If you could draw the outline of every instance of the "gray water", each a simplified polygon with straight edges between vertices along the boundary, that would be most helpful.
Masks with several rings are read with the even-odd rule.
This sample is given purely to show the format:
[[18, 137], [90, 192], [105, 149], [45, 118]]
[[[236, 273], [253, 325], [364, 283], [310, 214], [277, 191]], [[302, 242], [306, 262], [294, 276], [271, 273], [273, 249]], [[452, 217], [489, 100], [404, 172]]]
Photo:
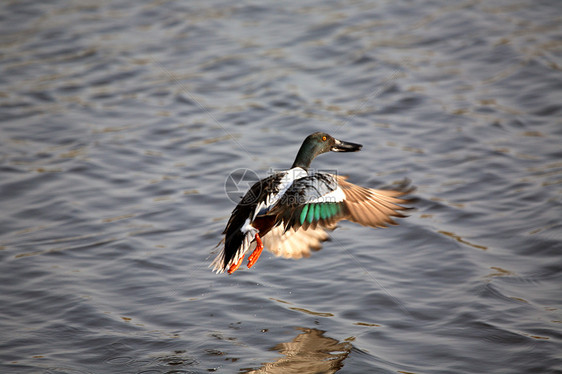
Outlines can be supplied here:
[[[271, 3], [212, 1], [3, 1], [0, 8], [0, 373], [562, 373], [562, 3], [558, 1], [320, 1]], [[247, 168], [264, 178], [272, 169], [289, 168], [304, 136], [319, 130], [364, 146], [360, 153], [321, 155], [312, 167], [339, 171], [356, 184], [376, 188], [408, 180], [417, 187], [415, 209], [395, 227], [375, 230], [343, 221], [322, 250], [303, 260], [286, 260], [265, 252], [252, 270], [244, 268], [231, 275], [212, 274], [208, 266], [234, 203], [225, 192], [225, 182], [232, 171]]]

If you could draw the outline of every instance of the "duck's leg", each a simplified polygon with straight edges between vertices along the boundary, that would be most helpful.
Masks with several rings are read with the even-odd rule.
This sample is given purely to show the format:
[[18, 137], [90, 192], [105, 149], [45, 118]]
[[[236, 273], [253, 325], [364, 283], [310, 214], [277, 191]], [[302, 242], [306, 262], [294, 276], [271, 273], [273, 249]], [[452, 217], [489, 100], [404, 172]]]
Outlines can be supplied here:
[[244, 256], [243, 254], [236, 264], [231, 265], [231, 266], [228, 271], [229, 274], [231, 274], [238, 269], [240, 265], [241, 265], [244, 258]]
[[248, 261], [248, 265], [247, 263], [248, 268], [251, 268], [255, 263], [258, 259], [263, 249], [263, 244], [259, 235], [259, 233], [255, 234], [256, 243], [256, 247], [252, 254], [249, 256]]

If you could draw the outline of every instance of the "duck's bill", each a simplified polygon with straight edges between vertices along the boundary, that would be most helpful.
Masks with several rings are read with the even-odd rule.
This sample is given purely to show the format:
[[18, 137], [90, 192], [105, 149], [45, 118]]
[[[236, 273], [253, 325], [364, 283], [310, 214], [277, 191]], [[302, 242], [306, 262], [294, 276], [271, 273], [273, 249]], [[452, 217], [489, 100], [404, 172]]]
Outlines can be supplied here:
[[332, 146], [331, 151], [338, 152], [354, 152], [358, 151], [363, 147], [361, 146], [363, 145], [349, 142], [347, 142], [335, 139], [335, 144]]

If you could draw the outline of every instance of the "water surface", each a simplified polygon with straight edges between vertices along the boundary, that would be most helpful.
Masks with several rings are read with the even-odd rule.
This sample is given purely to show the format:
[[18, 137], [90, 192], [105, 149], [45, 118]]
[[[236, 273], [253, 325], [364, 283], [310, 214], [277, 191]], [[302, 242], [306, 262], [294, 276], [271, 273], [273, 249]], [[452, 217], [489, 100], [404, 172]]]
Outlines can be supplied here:
[[[377, 1], [287, 2], [277, 5], [254, 2], [198, 1], [12, 1], [0, 5], [0, 176], [0, 371], [8, 373], [489, 373], [561, 373], [562, 331], [562, 208], [562, 5], [556, 1], [432, 1], [410, 2]], [[273, 169], [289, 167], [304, 136], [319, 130], [365, 146], [361, 153], [321, 155], [312, 166], [339, 171], [356, 184], [377, 188], [410, 179], [416, 187], [416, 209], [395, 228], [376, 230], [344, 222], [321, 251], [301, 261], [283, 260], [265, 252], [253, 269], [219, 276], [207, 269], [233, 204], [224, 190], [225, 179], [234, 169], [249, 168], [264, 178]]]

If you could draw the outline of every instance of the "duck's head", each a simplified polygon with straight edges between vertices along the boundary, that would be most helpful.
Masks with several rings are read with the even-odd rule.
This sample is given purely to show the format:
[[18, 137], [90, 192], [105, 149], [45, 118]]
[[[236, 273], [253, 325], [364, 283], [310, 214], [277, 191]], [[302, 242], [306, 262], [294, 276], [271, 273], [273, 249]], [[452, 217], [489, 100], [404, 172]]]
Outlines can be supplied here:
[[315, 132], [307, 137], [303, 142], [292, 167], [301, 167], [307, 169], [314, 158], [318, 155], [329, 151], [340, 152], [354, 152], [359, 151], [363, 145], [339, 140], [326, 133], [320, 132]]

